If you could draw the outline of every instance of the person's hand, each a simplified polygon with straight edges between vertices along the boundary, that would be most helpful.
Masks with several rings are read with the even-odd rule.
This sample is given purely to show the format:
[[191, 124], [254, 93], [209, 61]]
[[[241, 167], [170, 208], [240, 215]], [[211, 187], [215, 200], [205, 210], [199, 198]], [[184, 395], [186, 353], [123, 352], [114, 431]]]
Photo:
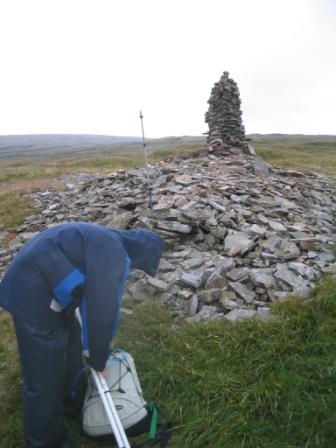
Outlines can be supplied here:
[[106, 366], [104, 370], [99, 373], [102, 374], [102, 375], [106, 381], [107, 379], [107, 375], [108, 377], [107, 373], [107, 369]]

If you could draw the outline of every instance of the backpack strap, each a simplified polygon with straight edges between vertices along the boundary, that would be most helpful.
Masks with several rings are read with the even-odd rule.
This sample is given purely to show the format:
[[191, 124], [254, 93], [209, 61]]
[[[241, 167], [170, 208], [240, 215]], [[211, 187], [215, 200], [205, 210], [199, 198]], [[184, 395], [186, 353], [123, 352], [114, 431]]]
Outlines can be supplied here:
[[[172, 434], [173, 429], [171, 424], [164, 419], [153, 402], [148, 402], [146, 406], [147, 412], [151, 415], [150, 426], [148, 435], [148, 439], [144, 444], [137, 445], [133, 448], [149, 448], [154, 446], [158, 444], [160, 448], [164, 448], [167, 446]], [[158, 433], [158, 426], [162, 427]]]

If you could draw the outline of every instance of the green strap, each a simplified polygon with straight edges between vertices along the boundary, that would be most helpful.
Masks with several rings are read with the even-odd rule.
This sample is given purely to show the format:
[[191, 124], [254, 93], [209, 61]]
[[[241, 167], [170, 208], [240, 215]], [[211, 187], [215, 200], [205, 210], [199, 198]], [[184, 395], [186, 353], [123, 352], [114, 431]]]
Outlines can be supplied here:
[[157, 434], [158, 414], [158, 412], [156, 408], [152, 402], [148, 403], [148, 407], [152, 413], [150, 425], [149, 434], [149, 438], [151, 439], [155, 439]]

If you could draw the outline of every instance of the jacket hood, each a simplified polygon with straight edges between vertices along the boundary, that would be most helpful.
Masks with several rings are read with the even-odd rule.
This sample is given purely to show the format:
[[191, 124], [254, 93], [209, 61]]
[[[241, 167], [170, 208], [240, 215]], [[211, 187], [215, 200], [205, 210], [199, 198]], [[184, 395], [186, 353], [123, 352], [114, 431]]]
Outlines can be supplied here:
[[131, 268], [139, 269], [144, 271], [151, 276], [155, 276], [157, 272], [163, 248], [163, 241], [161, 237], [154, 232], [144, 229], [133, 229], [131, 230], [118, 230], [117, 232], [121, 238], [123, 246], [131, 261]]

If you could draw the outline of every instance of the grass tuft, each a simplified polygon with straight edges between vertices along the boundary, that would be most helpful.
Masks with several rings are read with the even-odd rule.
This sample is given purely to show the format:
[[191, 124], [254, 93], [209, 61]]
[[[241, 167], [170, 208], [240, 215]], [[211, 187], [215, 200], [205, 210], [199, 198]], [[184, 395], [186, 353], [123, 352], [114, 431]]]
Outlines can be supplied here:
[[26, 217], [35, 213], [36, 211], [31, 201], [23, 191], [9, 191], [5, 192], [0, 192], [0, 230], [9, 229], [21, 225]]
[[[311, 171], [319, 172], [331, 176], [336, 176], [336, 139], [325, 141], [316, 137], [317, 141], [310, 141], [309, 137], [303, 138], [288, 137], [281, 140], [273, 139], [260, 139], [256, 138], [251, 141], [260, 157], [274, 165], [300, 169], [305, 169]], [[315, 140], [312, 135], [310, 140]]]
[[[133, 303], [134, 315], [123, 315], [118, 338], [114, 345], [129, 351], [134, 357], [145, 397], [155, 402], [174, 426], [174, 433], [170, 447], [259, 448], [265, 447], [280, 448], [329, 448], [336, 445], [336, 357], [336, 321], [335, 317], [336, 289], [336, 278], [326, 277], [320, 281], [310, 303], [295, 299], [275, 304], [272, 311], [277, 314], [278, 318], [268, 322], [252, 320], [233, 323], [226, 321], [216, 321], [176, 327], [167, 309], [155, 301]], [[0, 315], [0, 365], [2, 373], [0, 377], [1, 404], [0, 415], [0, 438], [1, 447], [19, 448], [23, 446], [17, 433], [19, 426], [19, 371], [13, 332], [8, 316]], [[82, 437], [78, 428], [70, 427], [73, 436], [83, 447], [92, 448], [98, 446]]]

